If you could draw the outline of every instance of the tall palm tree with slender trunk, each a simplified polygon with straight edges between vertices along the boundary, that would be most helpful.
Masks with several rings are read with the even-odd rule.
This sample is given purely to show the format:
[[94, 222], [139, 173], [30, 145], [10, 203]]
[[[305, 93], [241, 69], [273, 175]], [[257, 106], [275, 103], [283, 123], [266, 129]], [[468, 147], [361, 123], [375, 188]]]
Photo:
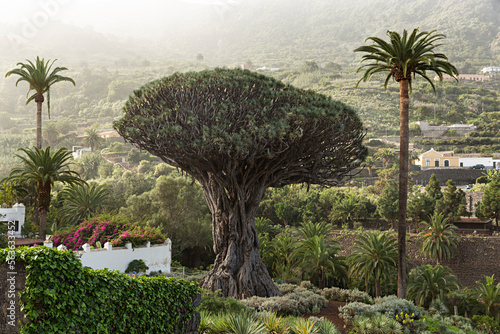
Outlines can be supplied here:
[[453, 77], [458, 77], [458, 71], [448, 60], [444, 54], [435, 52], [436, 47], [440, 46], [437, 42], [446, 37], [442, 34], [438, 34], [435, 30], [430, 32], [424, 31], [420, 33], [418, 27], [409, 34], [405, 29], [402, 35], [393, 31], [387, 31], [389, 42], [377, 37], [369, 37], [366, 41], [370, 40], [372, 44], [359, 47], [353, 51], [366, 53], [362, 56], [361, 62], [368, 62], [359, 68], [358, 72], [364, 70], [364, 75], [357, 83], [364, 82], [370, 79], [373, 74], [382, 73], [387, 73], [384, 84], [386, 89], [391, 78], [399, 83], [400, 93], [400, 153], [398, 239], [398, 297], [405, 298], [406, 290], [406, 213], [408, 190], [408, 158], [409, 136], [409, 120], [408, 116], [409, 104], [409, 95], [412, 85], [412, 76], [418, 75], [429, 82], [435, 93], [435, 86], [432, 79], [428, 76], [427, 71], [433, 71], [442, 81], [444, 73]]
[[54, 184], [57, 181], [70, 185], [75, 184], [84, 184], [84, 181], [79, 177], [78, 173], [68, 169], [73, 159], [72, 153], [65, 148], [62, 148], [57, 151], [51, 151], [50, 146], [45, 149], [29, 149], [19, 148], [25, 155], [16, 155], [21, 161], [21, 166], [13, 169], [5, 180], [8, 181], [16, 181], [20, 183], [26, 182], [29, 185], [34, 185], [37, 192], [37, 197], [38, 211], [40, 215], [39, 235], [41, 239], [45, 239], [46, 222], [51, 200], [51, 191]]
[[[75, 84], [74, 80], [71, 78], [57, 74], [68, 69], [65, 67], [57, 67], [52, 70], [52, 67], [55, 61], [41, 59], [37, 56], [35, 63], [34, 63], [26, 59], [27, 63], [18, 63], [19, 68], [14, 69], [6, 73], [6, 78], [13, 74], [17, 75], [20, 77], [16, 82], [16, 87], [19, 82], [26, 81], [29, 85], [26, 104], [34, 100], [37, 104], [36, 123], [36, 148], [41, 149], [42, 147], [42, 105], [45, 99], [43, 94], [47, 93], [47, 100], [48, 114], [50, 119], [50, 88], [54, 83], [66, 81]], [[30, 97], [30, 92], [34, 91], [34, 92]]]

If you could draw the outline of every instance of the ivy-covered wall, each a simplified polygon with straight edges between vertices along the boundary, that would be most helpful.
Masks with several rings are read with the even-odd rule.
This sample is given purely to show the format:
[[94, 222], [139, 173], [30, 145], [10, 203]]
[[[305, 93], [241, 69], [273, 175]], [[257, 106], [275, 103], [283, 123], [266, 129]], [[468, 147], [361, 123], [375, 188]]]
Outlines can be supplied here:
[[[144, 277], [132, 278], [115, 271], [89, 269], [83, 267], [73, 252], [58, 250], [54, 248], [40, 247], [36, 248], [20, 248], [11, 253], [6, 249], [0, 250], [0, 293], [1, 309], [0, 330], [2, 334], [17, 333], [19, 325], [15, 328], [9, 324], [10, 319], [8, 315], [14, 313], [16, 323], [25, 316], [25, 322], [19, 332], [24, 333], [162, 333], [193, 333], [198, 326], [189, 319], [200, 320], [195, 314], [195, 306], [199, 301], [199, 290], [195, 282], [163, 277]], [[22, 302], [12, 298], [12, 289], [8, 279], [14, 277], [16, 292], [21, 291], [21, 299], [24, 306], [22, 314], [19, 308]], [[15, 311], [8, 310], [11, 304], [15, 307]], [[9, 266], [15, 263], [14, 267]]]

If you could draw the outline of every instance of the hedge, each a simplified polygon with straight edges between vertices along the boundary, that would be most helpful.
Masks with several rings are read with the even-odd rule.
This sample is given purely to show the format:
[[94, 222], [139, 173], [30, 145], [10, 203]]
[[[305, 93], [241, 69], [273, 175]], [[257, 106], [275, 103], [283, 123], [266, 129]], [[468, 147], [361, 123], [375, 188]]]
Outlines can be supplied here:
[[163, 277], [141, 277], [133, 278], [115, 271], [84, 268], [73, 252], [44, 247], [30, 248], [24, 247], [14, 250], [0, 249], [0, 265], [15, 254], [15, 261], [24, 262], [27, 275], [25, 289], [20, 292], [21, 307], [28, 322], [22, 326], [21, 333], [172, 333], [181, 332], [185, 324], [192, 316], [194, 312], [193, 300], [200, 293], [196, 282]]

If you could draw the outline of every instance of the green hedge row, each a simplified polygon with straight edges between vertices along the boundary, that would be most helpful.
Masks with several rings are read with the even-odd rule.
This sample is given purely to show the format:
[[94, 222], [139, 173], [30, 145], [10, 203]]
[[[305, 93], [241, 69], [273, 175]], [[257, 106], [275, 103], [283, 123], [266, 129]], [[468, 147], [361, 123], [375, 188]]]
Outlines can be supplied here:
[[185, 324], [194, 313], [193, 299], [199, 294], [198, 283], [163, 277], [144, 277], [132, 278], [117, 271], [85, 269], [73, 252], [44, 247], [30, 248], [25, 247], [14, 250], [0, 249], [0, 264], [15, 256], [15, 261], [24, 262], [26, 270], [26, 287], [21, 293], [23, 311], [29, 322], [22, 327], [21, 333], [163, 333], [174, 333], [182, 330]]

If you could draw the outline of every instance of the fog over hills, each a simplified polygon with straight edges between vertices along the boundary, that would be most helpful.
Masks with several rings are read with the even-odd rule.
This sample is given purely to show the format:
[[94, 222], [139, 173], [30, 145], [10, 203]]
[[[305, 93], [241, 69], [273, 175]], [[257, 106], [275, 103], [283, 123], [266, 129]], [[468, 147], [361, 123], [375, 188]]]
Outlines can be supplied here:
[[279, 66], [313, 60], [321, 62], [333, 61], [345, 66], [356, 64], [358, 60], [352, 52], [369, 36], [382, 36], [387, 29], [400, 31], [404, 28], [436, 29], [448, 36], [443, 51], [460, 66], [468, 60], [477, 67], [500, 63], [500, 0], [494, 0], [371, 0], [311, 0], [272, 0], [188, 0], [178, 1], [46, 0], [5, 3], [0, 18], [0, 59], [11, 61], [33, 57], [35, 53], [50, 58], [64, 58], [71, 62], [95, 58], [103, 61], [107, 58], [136, 58], [194, 60], [197, 54], [202, 54], [207, 64], [232, 66], [249, 60], [262, 65]]

